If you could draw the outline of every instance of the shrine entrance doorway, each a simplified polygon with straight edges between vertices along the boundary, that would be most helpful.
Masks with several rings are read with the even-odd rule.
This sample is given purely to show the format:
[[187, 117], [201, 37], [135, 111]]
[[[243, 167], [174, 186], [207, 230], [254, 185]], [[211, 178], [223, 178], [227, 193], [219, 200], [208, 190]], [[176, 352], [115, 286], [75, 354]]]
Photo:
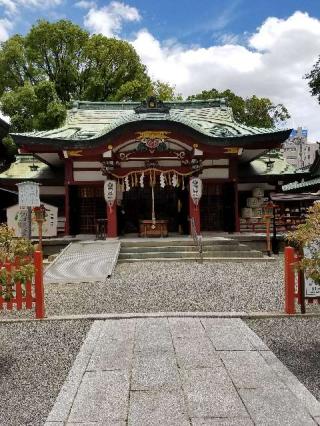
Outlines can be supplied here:
[[[171, 186], [167, 186], [162, 189], [158, 182], [154, 187], [154, 194], [155, 216], [157, 220], [168, 220], [168, 232], [188, 234], [189, 194], [187, 189], [175, 188]], [[132, 188], [128, 191], [123, 192], [122, 206], [124, 212], [124, 216], [120, 221], [124, 229], [119, 229], [120, 232], [131, 233], [138, 233], [140, 220], [152, 220], [152, 188], [147, 184], [144, 188], [137, 187]]]

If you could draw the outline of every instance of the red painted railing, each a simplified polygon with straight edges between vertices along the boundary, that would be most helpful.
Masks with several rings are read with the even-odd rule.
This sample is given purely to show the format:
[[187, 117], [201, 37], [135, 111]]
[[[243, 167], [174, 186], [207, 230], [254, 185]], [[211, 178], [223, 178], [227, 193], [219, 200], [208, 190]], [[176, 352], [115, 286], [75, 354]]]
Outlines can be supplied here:
[[[1, 311], [5, 306], [7, 310], [12, 311], [14, 306], [17, 310], [28, 309], [32, 309], [34, 304], [35, 310], [35, 315], [37, 319], [44, 318], [45, 314], [44, 296], [43, 277], [43, 260], [41, 251], [35, 251], [32, 263], [35, 269], [35, 273], [32, 280], [27, 280], [24, 285], [18, 281], [13, 283], [13, 289], [12, 287], [13, 297], [6, 301], [2, 294], [3, 287], [0, 283], [0, 309]], [[20, 259], [17, 257], [13, 263], [5, 262], [3, 265], [0, 261], [0, 268], [4, 267], [7, 271], [9, 275], [14, 267], [18, 267], [20, 263]]]

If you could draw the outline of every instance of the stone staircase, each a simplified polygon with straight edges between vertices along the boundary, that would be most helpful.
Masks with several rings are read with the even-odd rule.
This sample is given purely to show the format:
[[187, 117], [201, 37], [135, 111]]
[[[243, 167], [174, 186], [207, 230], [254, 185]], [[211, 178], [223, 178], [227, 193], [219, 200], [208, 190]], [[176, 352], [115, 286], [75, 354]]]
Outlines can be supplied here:
[[[192, 239], [190, 238], [181, 239], [177, 240], [167, 239], [149, 240], [145, 239], [141, 240], [125, 241], [121, 241], [120, 253], [118, 259], [118, 263], [132, 262], [159, 261], [199, 261], [200, 257]], [[222, 261], [260, 261], [273, 260], [271, 258], [264, 256], [262, 252], [257, 250], [251, 250], [247, 245], [241, 244], [237, 241], [231, 238], [217, 237], [203, 240], [203, 260], [215, 262]]]

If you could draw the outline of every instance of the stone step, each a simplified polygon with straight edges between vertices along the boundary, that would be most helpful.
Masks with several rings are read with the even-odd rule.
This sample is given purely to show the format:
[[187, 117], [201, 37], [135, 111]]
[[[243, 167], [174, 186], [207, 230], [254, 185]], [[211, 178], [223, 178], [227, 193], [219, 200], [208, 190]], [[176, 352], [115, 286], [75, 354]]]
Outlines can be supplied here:
[[[262, 256], [264, 257], [246, 257], [248, 258], [240, 257], [228, 257], [230, 258], [222, 257], [206, 257], [202, 260], [205, 262], [239, 262], [237, 263], [246, 262], [273, 262], [277, 259], [272, 257]], [[132, 258], [130, 259], [118, 259], [118, 264], [124, 263], [147, 262], [198, 262], [200, 261], [199, 257], [189, 258], [169, 258], [157, 257], [159, 258], [139, 259]]]
[[[129, 259], [141, 259], [164, 258], [176, 258], [180, 259], [182, 258], [189, 259], [198, 258], [200, 254], [196, 251], [177, 251], [173, 252], [157, 251], [158, 252], [137, 253], [139, 252], [129, 253], [124, 253], [120, 252], [118, 260]], [[263, 254], [259, 251], [250, 250], [252, 251], [207, 251], [203, 254], [205, 258], [213, 258], [217, 257], [222, 258], [228, 258], [232, 257], [237, 258], [258, 258], [263, 257]]]
[[[173, 240], [165, 238], [160, 238], [155, 240], [151, 239], [150, 241], [142, 240], [125, 241], [121, 240], [121, 248], [128, 247], [153, 247], [158, 246], [156, 247], [163, 246], [194, 246], [194, 243], [193, 239], [189, 238], [178, 240]], [[237, 243], [235, 240], [226, 238], [215, 238], [217, 239], [203, 240], [202, 241], [203, 246], [212, 245], [233, 245]]]
[[[121, 253], [137, 253], [160, 252], [174, 252], [178, 251], [183, 252], [197, 251], [195, 245], [174, 246], [170, 245], [164, 246], [159, 246], [153, 245], [155, 246], [149, 246], [147, 247], [143, 246], [121, 247]], [[203, 252], [210, 251], [225, 251], [226, 249], [229, 251], [236, 251], [243, 250], [247, 251], [251, 249], [247, 246], [236, 243], [231, 245], [203, 245]]]

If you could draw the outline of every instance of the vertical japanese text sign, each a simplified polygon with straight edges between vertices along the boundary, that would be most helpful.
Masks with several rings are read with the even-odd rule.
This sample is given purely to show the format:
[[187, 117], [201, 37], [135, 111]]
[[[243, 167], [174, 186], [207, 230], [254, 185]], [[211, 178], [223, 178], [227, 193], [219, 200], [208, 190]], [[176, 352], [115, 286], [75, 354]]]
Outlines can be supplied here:
[[18, 195], [19, 199], [18, 203], [20, 208], [23, 207], [39, 207], [40, 205], [40, 197], [39, 184], [34, 182], [23, 182], [18, 184], [17, 183], [18, 189]]

